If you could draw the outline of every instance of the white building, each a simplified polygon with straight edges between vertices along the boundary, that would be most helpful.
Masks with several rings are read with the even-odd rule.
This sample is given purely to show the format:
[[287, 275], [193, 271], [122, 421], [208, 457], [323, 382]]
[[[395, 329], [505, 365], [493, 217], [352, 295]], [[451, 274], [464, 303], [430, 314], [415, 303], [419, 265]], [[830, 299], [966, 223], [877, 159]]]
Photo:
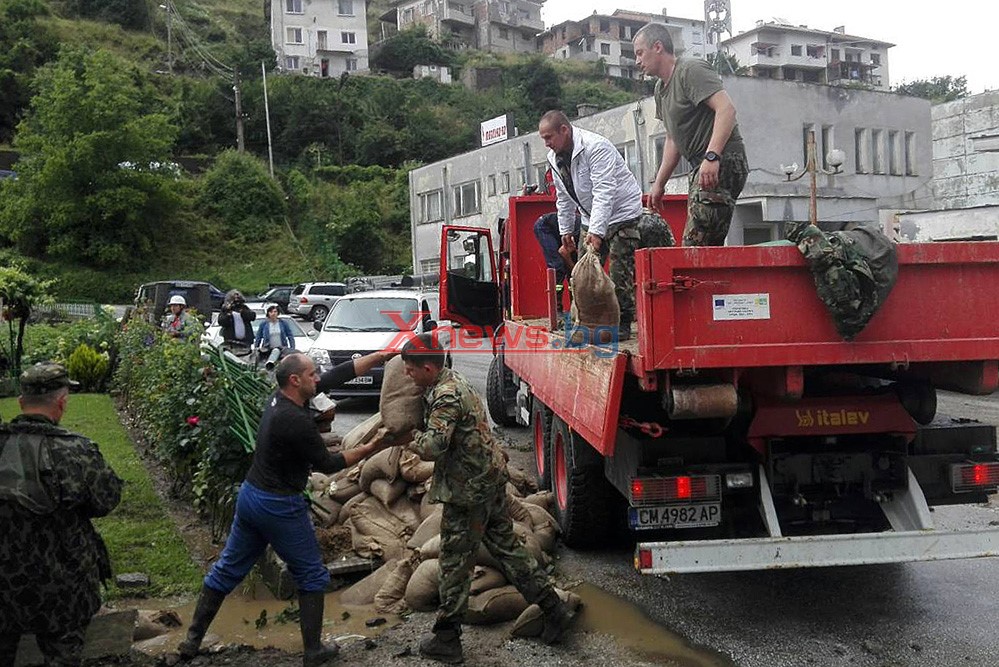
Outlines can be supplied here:
[[[818, 217], [823, 223], [880, 222], [883, 209], [900, 210], [928, 207], [932, 174], [930, 103], [926, 100], [884, 92], [743, 77], [725, 77], [725, 87], [734, 102], [752, 173], [739, 200], [727, 242], [731, 244], [750, 244], [781, 238], [783, 222], [808, 220], [809, 192], [807, 177], [788, 183], [781, 165], [805, 165], [805, 140], [809, 131], [814, 131], [820, 156], [837, 147], [846, 153], [841, 175], [818, 177]], [[519, 192], [525, 183], [540, 183], [544, 177], [546, 150], [536, 131], [412, 170], [409, 177], [414, 269], [420, 273], [437, 271], [442, 224], [460, 224], [495, 229], [497, 219], [508, 216], [508, 197]], [[615, 144], [646, 193], [650, 190], [659, 164], [665, 133], [662, 124], [654, 118], [654, 99], [646, 99], [572, 121], [582, 127], [602, 134]], [[667, 193], [686, 194], [690, 166], [683, 161], [667, 186]]]
[[736, 57], [740, 65], [749, 67], [752, 76], [812, 83], [841, 84], [864, 84], [879, 90], [890, 90], [889, 75], [888, 49], [895, 45], [883, 41], [849, 35], [842, 26], [829, 31], [811, 29], [803, 25], [795, 26], [776, 20], [772, 22], [757, 21], [756, 27], [721, 42], [720, 47]]
[[950, 102], [932, 106], [934, 188], [938, 206], [946, 209], [999, 204], [999, 91], [991, 91]]
[[368, 44], [365, 0], [271, 0], [271, 37], [279, 69], [289, 72], [319, 77], [338, 77], [344, 72], [362, 72], [368, 70]]

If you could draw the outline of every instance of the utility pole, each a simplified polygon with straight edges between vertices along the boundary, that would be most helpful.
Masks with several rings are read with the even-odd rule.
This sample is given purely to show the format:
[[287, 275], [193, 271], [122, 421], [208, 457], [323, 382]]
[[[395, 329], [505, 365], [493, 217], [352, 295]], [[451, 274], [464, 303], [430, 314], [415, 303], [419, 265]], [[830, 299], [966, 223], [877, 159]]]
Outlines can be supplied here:
[[237, 148], [239, 153], [243, 153], [245, 149], [243, 117], [241, 102], [240, 75], [239, 70], [237, 67], [234, 71], [234, 86], [233, 84], [236, 117], [237, 139]]
[[263, 85], [265, 108], [265, 117], [267, 133], [268, 146], [269, 168], [271, 177], [274, 177], [271, 129], [269, 115], [269, 108], [267, 88], [266, 70], [264, 61], [262, 61], [261, 65], [263, 81]]
[[166, 23], [168, 47], [168, 70], [170, 74], [173, 74], [172, 42], [172, 25], [170, 0], [167, 0], [167, 4], [159, 4], [159, 8], [163, 9], [166, 13]]

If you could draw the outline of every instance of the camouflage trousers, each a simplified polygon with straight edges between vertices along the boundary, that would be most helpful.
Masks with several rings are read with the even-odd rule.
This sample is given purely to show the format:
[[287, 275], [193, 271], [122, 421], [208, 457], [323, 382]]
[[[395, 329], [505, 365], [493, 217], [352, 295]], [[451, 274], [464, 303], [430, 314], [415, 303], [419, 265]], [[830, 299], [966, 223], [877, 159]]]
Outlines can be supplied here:
[[[35, 635], [38, 646], [44, 657], [46, 666], [61, 667], [78, 667], [82, 662], [82, 655], [86, 634], [86, 627], [55, 633], [39, 633]], [[15, 663], [18, 647], [21, 637], [20, 633], [1, 633], [0, 638], [0, 667], [12, 667]]]
[[498, 561], [507, 580], [518, 588], [528, 602], [537, 602], [554, 590], [547, 576], [534, 558], [527, 551], [514, 532], [507, 502], [505, 486], [500, 486], [492, 497], [475, 506], [466, 506], [444, 503], [441, 527], [440, 572], [439, 594], [441, 601], [436, 628], [459, 627], [468, 604], [472, 573], [478, 549], [481, 543]]
[[699, 167], [692, 170], [689, 177], [688, 202], [688, 216], [683, 237], [683, 246], [719, 246], [724, 244], [732, 219], [736, 201], [745, 185], [749, 172], [747, 159], [744, 152], [736, 152], [722, 154], [718, 185], [710, 190], [702, 189], [699, 184]]
[[608, 232], [603, 246], [608, 248], [610, 259], [609, 275], [615, 287], [615, 292], [621, 311], [620, 321], [622, 325], [632, 323], [635, 318], [635, 251], [640, 248], [665, 247], [672, 247], [676, 245], [672, 232], [669, 227], [656, 212], [645, 210], [638, 218], [614, 225]]

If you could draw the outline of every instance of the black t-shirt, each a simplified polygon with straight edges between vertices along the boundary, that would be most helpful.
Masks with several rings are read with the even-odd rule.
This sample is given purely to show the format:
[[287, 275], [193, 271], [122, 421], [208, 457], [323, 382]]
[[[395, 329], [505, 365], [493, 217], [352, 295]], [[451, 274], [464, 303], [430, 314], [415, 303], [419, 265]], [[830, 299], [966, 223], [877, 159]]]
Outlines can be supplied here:
[[[313, 471], [332, 473], [347, 467], [342, 454], [332, 454], [326, 449], [309, 409], [296, 404], [278, 390], [269, 400], [262, 416], [258, 431], [253, 462], [245, 480], [262, 491], [276, 494], [291, 495], [302, 493], [306, 487], [309, 474]], [[355, 377], [352, 361], [348, 361], [323, 374], [317, 386], [317, 391], [327, 391]]]

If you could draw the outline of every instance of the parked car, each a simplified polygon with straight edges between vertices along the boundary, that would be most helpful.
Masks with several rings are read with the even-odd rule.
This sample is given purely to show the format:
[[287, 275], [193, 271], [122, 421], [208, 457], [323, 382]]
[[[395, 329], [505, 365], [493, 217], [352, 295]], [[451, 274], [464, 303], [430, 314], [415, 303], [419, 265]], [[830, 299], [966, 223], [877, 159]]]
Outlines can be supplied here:
[[174, 281], [158, 281], [141, 285], [137, 290], [134, 302], [136, 307], [146, 307], [146, 318], [153, 323], [158, 323], [166, 311], [167, 303], [172, 296], [178, 295], [184, 297], [188, 307], [195, 310], [206, 320], [210, 319], [213, 308], [213, 303], [209, 283], [198, 281], [172, 280]]
[[[309, 354], [314, 344], [314, 339], [318, 335], [316, 331], [308, 331], [302, 328], [301, 324], [289, 316], [281, 314], [280, 319], [288, 323], [291, 329], [297, 351]], [[213, 346], [217, 347], [222, 344], [221, 326], [217, 322], [217, 318], [213, 318], [213, 324], [206, 329], [204, 336], [204, 341]], [[259, 328], [265, 319], [259, 317], [250, 323], [255, 336]]]
[[212, 307], [213, 310], [221, 310], [222, 305], [226, 296], [226, 292], [217, 287], [211, 283], [206, 283], [209, 289]]
[[[331, 369], [335, 365], [399, 343], [403, 339], [438, 328], [439, 306], [437, 293], [406, 289], [361, 292], [348, 295], [339, 299], [324, 322], [314, 322], [314, 326], [322, 330], [313, 345], [310, 354], [321, 372]], [[329, 394], [334, 398], [360, 396], [379, 396], [385, 368], [378, 366], [368, 375], [358, 377]], [[441, 328], [442, 343], [449, 347], [451, 342], [449, 329]], [[450, 367], [450, 353], [447, 362]]]
[[283, 286], [273, 286], [261, 294], [257, 296], [247, 299], [247, 305], [256, 312], [261, 313], [265, 313], [269, 304], [276, 304], [282, 314], [288, 314], [288, 305], [294, 285], [285, 285]]
[[288, 313], [316, 321], [324, 321], [330, 310], [339, 298], [347, 294], [347, 286], [343, 283], [333, 282], [300, 283], [292, 290], [288, 305]]

